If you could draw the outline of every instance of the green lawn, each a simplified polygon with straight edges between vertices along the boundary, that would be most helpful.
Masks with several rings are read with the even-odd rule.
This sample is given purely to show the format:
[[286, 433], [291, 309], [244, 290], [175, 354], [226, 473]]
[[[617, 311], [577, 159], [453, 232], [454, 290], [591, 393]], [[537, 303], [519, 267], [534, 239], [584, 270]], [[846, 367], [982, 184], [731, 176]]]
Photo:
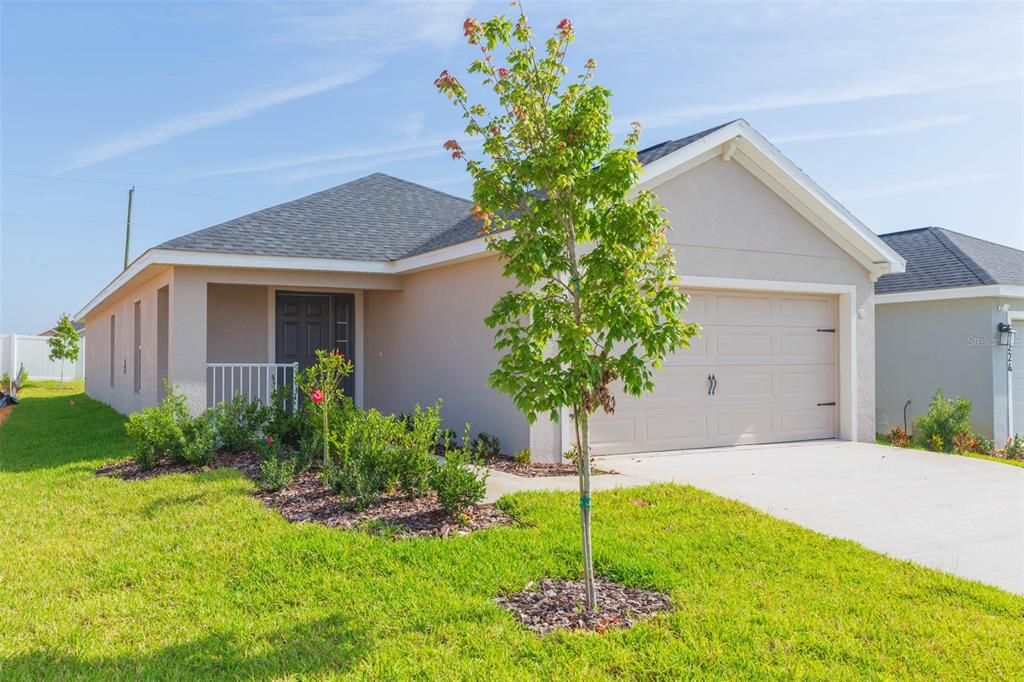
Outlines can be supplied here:
[[363, 679], [606, 679], [610, 678], [1017, 679], [1024, 677], [1024, 598], [884, 557], [851, 543], [824, 537], [698, 490], [669, 485], [598, 494], [594, 501], [596, 564], [600, 573], [629, 584], [669, 591], [679, 610], [628, 630], [535, 637], [492, 603], [495, 595], [544, 576], [576, 577], [578, 562], [576, 505], [568, 494], [522, 494], [507, 502], [526, 526], [494, 529], [458, 539], [389, 541], [362, 533], [287, 523], [249, 497], [250, 482], [227, 470], [133, 482], [94, 477], [94, 466], [129, 453], [118, 414], [84, 396], [37, 386], [23, 392], [24, 401], [0, 429], [0, 679], [358, 678]]

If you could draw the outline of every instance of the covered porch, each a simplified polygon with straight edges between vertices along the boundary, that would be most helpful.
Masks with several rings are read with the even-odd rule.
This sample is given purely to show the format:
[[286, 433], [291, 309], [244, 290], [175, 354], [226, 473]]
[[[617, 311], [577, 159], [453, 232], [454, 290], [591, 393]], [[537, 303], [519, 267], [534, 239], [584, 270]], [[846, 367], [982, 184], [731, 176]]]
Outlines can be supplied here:
[[354, 363], [353, 375], [346, 381], [345, 390], [359, 406], [364, 404], [367, 291], [401, 289], [401, 279], [395, 276], [339, 273], [190, 268], [175, 268], [171, 290], [171, 305], [164, 333], [170, 354], [165, 365], [166, 377], [186, 394], [191, 409], [197, 412], [238, 395], [268, 403], [275, 388], [285, 386], [294, 398], [296, 373], [314, 363], [317, 349], [338, 350]]

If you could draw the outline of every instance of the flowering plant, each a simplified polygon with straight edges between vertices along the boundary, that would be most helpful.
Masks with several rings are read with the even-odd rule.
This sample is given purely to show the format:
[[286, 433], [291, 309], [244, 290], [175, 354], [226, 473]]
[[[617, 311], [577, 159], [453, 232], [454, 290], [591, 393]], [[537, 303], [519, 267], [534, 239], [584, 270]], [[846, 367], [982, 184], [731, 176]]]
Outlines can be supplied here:
[[321, 438], [323, 445], [323, 463], [327, 464], [330, 439], [328, 417], [333, 407], [341, 401], [344, 396], [342, 381], [352, 373], [354, 365], [337, 349], [329, 351], [316, 349], [317, 362], [299, 373], [297, 380], [300, 389], [309, 396], [310, 400], [322, 416], [322, 425]]

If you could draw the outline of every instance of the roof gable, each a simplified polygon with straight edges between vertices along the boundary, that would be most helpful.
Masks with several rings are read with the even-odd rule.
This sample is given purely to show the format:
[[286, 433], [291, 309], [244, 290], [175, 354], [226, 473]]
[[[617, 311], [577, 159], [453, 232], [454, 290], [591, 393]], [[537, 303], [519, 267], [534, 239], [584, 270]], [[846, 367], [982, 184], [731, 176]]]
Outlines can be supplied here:
[[902, 255], [907, 261], [906, 273], [883, 276], [875, 283], [875, 294], [883, 294], [992, 285], [1024, 285], [1024, 251], [1018, 250], [938, 227], [927, 227], [881, 235], [883, 240]]

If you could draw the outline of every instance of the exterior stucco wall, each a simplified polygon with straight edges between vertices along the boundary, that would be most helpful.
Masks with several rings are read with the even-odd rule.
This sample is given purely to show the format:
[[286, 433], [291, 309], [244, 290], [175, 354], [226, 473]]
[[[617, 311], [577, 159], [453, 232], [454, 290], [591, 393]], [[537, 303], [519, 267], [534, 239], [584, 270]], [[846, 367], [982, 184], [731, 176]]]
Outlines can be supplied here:
[[[126, 289], [91, 311], [84, 321], [89, 329], [89, 343], [85, 344], [85, 362], [86, 392], [90, 397], [108, 404], [121, 413], [128, 413], [156, 403], [159, 398], [159, 373], [157, 349], [158, 317], [158, 289], [171, 284], [171, 271], [168, 269], [137, 285]], [[134, 390], [134, 362], [133, 347], [134, 325], [134, 306], [137, 300], [141, 303], [141, 389], [137, 394]], [[110, 385], [110, 316], [115, 316], [114, 349], [114, 386]]]
[[209, 363], [263, 363], [268, 361], [269, 347], [268, 330], [270, 310], [268, 303], [267, 287], [263, 286], [210, 283], [207, 289], [207, 341], [206, 358]]
[[655, 188], [672, 226], [668, 239], [676, 249], [677, 270], [681, 276], [693, 276], [852, 285], [856, 287], [857, 438], [862, 441], [873, 441], [875, 436], [875, 364], [873, 284], [866, 269], [736, 161], [727, 162], [714, 158]]
[[529, 445], [530, 430], [527, 422], [508, 397], [486, 386], [487, 375], [497, 366], [498, 355], [493, 349], [493, 333], [483, 322], [497, 298], [508, 289], [496, 257], [488, 257], [405, 276], [402, 291], [367, 291], [365, 316], [366, 324], [366, 376], [365, 399], [367, 406], [386, 412], [409, 411], [414, 404], [428, 405], [443, 397], [445, 425], [461, 433], [467, 420], [471, 423], [474, 433], [485, 431], [498, 435], [507, 454]]
[[994, 436], [995, 412], [994, 391], [1006, 394], [1005, 357], [1001, 382], [993, 382], [994, 357], [1000, 353], [994, 345], [996, 300], [990, 298], [884, 304], [877, 306], [877, 357], [876, 394], [878, 431], [883, 432], [894, 426], [904, 426], [903, 410], [907, 400], [912, 401], [907, 410], [907, 426], [912, 430], [914, 416], [924, 413], [936, 389], [941, 388], [947, 397], [963, 396], [972, 402], [972, 423], [978, 432], [990, 438]]

